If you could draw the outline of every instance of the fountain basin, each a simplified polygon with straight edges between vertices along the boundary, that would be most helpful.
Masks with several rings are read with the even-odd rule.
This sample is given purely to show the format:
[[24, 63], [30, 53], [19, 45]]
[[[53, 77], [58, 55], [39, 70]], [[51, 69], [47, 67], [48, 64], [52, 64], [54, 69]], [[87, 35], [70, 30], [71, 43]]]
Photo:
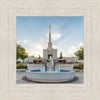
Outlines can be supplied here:
[[64, 70], [60, 70], [60, 72], [52, 71], [53, 72], [46, 71], [48, 72], [44, 71], [46, 72], [42, 72], [39, 70], [29, 70], [27, 71], [26, 72], [26, 77], [30, 80], [40, 82], [66, 82], [74, 79], [75, 75], [75, 72], [74, 71]]

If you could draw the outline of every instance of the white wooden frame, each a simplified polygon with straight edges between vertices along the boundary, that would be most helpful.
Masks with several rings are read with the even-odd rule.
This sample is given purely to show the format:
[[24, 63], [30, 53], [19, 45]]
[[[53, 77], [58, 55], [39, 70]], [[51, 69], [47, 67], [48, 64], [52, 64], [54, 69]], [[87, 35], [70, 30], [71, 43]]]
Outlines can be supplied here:
[[[100, 9], [99, 4], [100, 4], [99, 0], [48, 0], [1, 0], [0, 7], [0, 100], [100, 100], [100, 48], [100, 18]], [[84, 16], [84, 40], [85, 56], [84, 62], [85, 66], [84, 73], [84, 84], [16, 84], [16, 16]]]

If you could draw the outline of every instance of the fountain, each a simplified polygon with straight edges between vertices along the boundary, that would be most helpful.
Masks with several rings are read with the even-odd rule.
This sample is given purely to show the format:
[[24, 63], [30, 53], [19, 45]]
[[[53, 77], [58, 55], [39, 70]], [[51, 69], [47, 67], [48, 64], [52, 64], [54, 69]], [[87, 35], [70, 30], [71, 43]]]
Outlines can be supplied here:
[[47, 71], [48, 72], [60, 72], [60, 65], [55, 65], [54, 67], [54, 61], [52, 57], [50, 57], [49, 62], [48, 64], [47, 62], [47, 68], [46, 70], [46, 66], [42, 64], [41, 63], [41, 67], [40, 71], [43, 72]]
[[49, 62], [50, 63], [45, 62], [44, 65], [42, 62], [40, 69], [41, 70], [27, 70], [26, 75], [26, 77], [30, 80], [40, 82], [66, 82], [74, 79], [75, 75], [75, 72], [72, 70], [61, 70], [61, 65], [54, 61], [52, 57], [50, 57]]
[[[75, 75], [75, 72], [73, 70], [64, 70], [60, 69], [62, 68], [62, 65], [57, 63], [58, 59], [57, 58], [57, 49], [55, 49], [52, 47], [51, 36], [51, 25], [49, 25], [49, 38], [48, 47], [47, 49], [43, 49], [43, 57], [42, 61], [43, 61], [45, 62], [41, 64], [41, 68], [39, 64], [39, 67], [41, 69], [37, 70], [34, 68], [36, 68], [36, 64], [27, 64], [28, 68], [27, 72], [26, 73], [26, 77], [30, 80], [42, 82], [63, 82], [68, 81], [74, 79]], [[66, 63], [66, 68], [68, 69], [68, 67], [72, 68], [73, 66], [73, 64], [71, 65], [72, 64], [68, 65]], [[49, 58], [51, 59], [48, 59]]]

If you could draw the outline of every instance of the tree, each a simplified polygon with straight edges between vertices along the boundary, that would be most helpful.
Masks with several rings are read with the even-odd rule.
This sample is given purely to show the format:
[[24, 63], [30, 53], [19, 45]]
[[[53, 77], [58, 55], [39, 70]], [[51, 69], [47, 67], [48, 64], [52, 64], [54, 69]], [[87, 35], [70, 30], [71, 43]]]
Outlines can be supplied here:
[[38, 58], [41, 59], [40, 54]]
[[33, 54], [31, 57], [35, 57]]
[[17, 59], [19, 58], [24, 59], [27, 57], [28, 57], [28, 55], [25, 50], [26, 49], [21, 46], [22, 45], [16, 44], [16, 47], [17, 51], [16, 49]]
[[76, 51], [75, 54], [78, 58], [79, 60], [83, 60], [84, 58], [84, 48], [82, 46], [79, 51], [78, 49], [77, 53]]
[[58, 58], [62, 59], [63, 58], [62, 53], [61, 51], [60, 53], [60, 57]]

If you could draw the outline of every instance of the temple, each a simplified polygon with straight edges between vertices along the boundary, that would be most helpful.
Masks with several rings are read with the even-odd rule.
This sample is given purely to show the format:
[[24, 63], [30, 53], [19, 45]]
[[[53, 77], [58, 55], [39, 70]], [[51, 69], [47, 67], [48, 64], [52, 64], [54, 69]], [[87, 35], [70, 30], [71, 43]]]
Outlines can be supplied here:
[[[39, 60], [43, 61], [47, 61], [50, 57], [51, 56], [56, 62], [58, 59], [57, 54], [57, 49], [55, 49], [52, 47], [52, 43], [51, 38], [52, 37], [51, 30], [51, 25], [49, 25], [49, 35], [48, 33], [49, 37], [49, 41], [48, 44], [47, 49], [43, 49], [43, 58], [39, 59], [37, 58], [39, 57], [28, 57], [24, 59], [24, 60], [20, 58], [16, 60], [18, 61], [27, 63], [25, 62], [33, 62], [35, 60], [41, 61]], [[79, 62], [78, 57], [64, 57], [61, 59], [58, 60], [60, 61], [66, 60], [64, 61], [67, 63], [72, 62], [70, 63], [74, 62], [73, 63], [75, 62]], [[84, 60], [80, 61], [83, 62], [83, 61]]]
[[45, 59], [49, 59], [50, 57], [51, 55], [53, 59], [57, 59], [57, 49], [53, 49], [51, 39], [51, 25], [49, 25], [49, 40], [47, 49], [43, 49], [43, 58]]

